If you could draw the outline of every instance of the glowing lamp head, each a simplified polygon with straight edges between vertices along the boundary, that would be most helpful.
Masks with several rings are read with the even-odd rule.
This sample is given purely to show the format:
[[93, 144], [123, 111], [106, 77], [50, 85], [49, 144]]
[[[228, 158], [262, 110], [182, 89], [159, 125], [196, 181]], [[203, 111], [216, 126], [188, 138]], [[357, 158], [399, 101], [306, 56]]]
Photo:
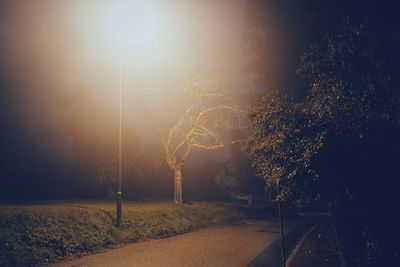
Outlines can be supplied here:
[[115, 3], [107, 12], [105, 20], [105, 28], [110, 37], [118, 43], [124, 46], [145, 46], [153, 42], [158, 33], [159, 27], [159, 16], [158, 11], [151, 1], [147, 0], [120, 0]]

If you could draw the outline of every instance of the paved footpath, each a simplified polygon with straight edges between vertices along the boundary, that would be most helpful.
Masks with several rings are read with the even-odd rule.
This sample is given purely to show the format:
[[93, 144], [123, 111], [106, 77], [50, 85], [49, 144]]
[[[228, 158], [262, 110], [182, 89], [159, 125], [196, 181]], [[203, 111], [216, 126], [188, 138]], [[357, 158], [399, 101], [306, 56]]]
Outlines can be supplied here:
[[274, 241], [279, 238], [279, 227], [277, 222], [265, 221], [248, 221], [246, 224], [234, 226], [221, 226], [204, 229], [181, 235], [169, 238], [147, 241], [131, 244], [104, 252], [86, 256], [76, 260], [65, 261], [52, 266], [136, 266], [161, 266], [165, 267], [190, 266], [216, 266], [242, 267], [246, 266]]
[[303, 242], [298, 251], [294, 257], [290, 267], [316, 267], [320, 266], [329, 267], [341, 267], [345, 266], [344, 258], [336, 246], [335, 239], [332, 229], [329, 224], [330, 223], [325, 222], [324, 224], [320, 224], [315, 227], [309, 234], [305, 236]]

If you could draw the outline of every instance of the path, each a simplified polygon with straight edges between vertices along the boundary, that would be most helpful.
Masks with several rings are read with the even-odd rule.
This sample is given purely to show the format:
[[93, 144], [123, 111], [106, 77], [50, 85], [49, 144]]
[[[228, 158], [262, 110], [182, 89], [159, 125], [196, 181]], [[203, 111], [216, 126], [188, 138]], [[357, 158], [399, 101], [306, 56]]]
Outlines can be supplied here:
[[254, 259], [268, 246], [274, 241], [279, 238], [279, 228], [277, 222], [265, 221], [248, 221], [246, 224], [234, 226], [221, 226], [204, 229], [181, 235], [169, 238], [148, 241], [131, 244], [104, 252], [83, 257], [79, 259], [71, 261], [66, 261], [52, 265], [57, 267], [66, 266], [161, 266], [165, 267], [188, 266], [235, 266], [242, 267], [246, 266]]

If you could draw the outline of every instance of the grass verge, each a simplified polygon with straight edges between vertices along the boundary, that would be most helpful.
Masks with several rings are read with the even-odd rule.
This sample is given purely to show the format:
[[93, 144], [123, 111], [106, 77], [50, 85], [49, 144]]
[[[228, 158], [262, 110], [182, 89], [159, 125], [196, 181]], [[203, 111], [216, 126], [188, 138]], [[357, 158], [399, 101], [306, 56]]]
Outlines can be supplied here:
[[36, 265], [88, 254], [111, 247], [127, 243], [150, 239], [161, 238], [191, 231], [191, 230], [212, 225], [237, 222], [245, 218], [245, 214], [234, 207], [209, 203], [198, 203], [179, 205], [175, 205], [171, 203], [124, 202], [123, 209], [123, 224], [121, 228], [115, 227], [115, 204], [110, 202], [60, 202], [58, 203], [45, 203], [33, 205], [0, 205], [0, 266], [7, 266]]

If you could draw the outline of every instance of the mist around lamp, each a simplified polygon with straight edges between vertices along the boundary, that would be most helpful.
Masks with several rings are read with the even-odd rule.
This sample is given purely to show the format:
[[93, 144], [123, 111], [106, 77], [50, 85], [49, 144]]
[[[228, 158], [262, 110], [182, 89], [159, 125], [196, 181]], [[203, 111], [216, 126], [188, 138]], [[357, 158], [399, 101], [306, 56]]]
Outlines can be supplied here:
[[114, 3], [105, 14], [103, 20], [105, 32], [110, 39], [115, 42], [116, 46], [121, 46], [126, 49], [139, 49], [146, 46], [152, 42], [159, 33], [160, 25], [160, 16], [159, 11], [151, 0], [121, 0]]

